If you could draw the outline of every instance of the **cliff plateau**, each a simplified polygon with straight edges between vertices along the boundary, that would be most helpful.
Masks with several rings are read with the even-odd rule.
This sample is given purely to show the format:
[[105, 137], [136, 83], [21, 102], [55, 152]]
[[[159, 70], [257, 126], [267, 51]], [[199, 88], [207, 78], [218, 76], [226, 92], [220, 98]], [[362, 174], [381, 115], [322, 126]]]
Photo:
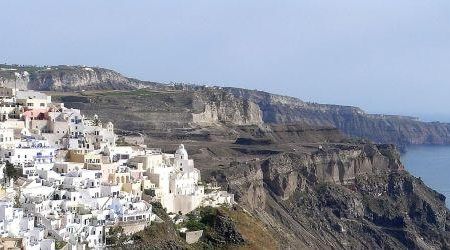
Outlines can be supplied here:
[[[6, 86], [44, 91], [80, 91], [78, 95], [87, 96], [90, 100], [90, 106], [95, 105], [99, 113], [106, 112], [110, 109], [121, 111], [125, 102], [132, 103], [135, 94], [141, 94], [140, 98], [157, 98], [158, 105], [153, 105], [153, 100], [145, 100], [147, 106], [141, 106], [141, 110], [148, 114], [154, 124], [163, 124], [167, 129], [198, 124], [202, 126], [209, 125], [216, 125], [221, 123], [238, 125], [267, 123], [284, 124], [301, 123], [317, 126], [336, 127], [347, 135], [352, 137], [367, 138], [378, 143], [392, 143], [401, 147], [412, 144], [450, 144], [450, 124], [435, 122], [424, 122], [412, 117], [389, 115], [378, 115], [368, 114], [356, 107], [310, 103], [302, 101], [296, 98], [272, 94], [260, 91], [234, 88], [211, 87], [181, 84], [165, 84], [141, 81], [125, 77], [114, 71], [102, 68], [79, 66], [58, 66], [44, 67], [9, 65], [0, 65], [0, 84]], [[116, 94], [112, 96], [105, 94], [97, 94], [99, 90], [123, 90], [125, 94]], [[140, 124], [139, 118], [128, 117], [127, 113], [121, 113], [132, 124]], [[180, 109], [172, 113], [170, 105], [180, 105]], [[105, 104], [101, 98], [117, 98]], [[74, 99], [74, 106], [84, 106]], [[146, 93], [139, 93], [139, 89], [145, 89]], [[160, 125], [151, 125], [152, 129]], [[97, 92], [83, 93], [90, 90]], [[70, 100], [66, 100], [70, 106]]]

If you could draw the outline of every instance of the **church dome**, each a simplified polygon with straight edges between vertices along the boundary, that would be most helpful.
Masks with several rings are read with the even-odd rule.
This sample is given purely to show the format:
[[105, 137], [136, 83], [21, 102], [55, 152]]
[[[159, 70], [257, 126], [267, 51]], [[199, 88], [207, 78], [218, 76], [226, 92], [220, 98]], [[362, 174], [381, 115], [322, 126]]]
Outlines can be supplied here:
[[183, 144], [180, 144], [175, 154], [176, 157], [180, 159], [188, 159], [188, 154]]

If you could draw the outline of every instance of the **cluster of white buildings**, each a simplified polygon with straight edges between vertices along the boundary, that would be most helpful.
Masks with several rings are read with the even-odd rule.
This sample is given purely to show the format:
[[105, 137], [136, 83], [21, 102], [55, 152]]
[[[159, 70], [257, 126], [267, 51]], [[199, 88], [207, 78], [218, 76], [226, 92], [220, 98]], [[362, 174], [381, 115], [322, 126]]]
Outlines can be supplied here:
[[[144, 146], [117, 146], [113, 123], [104, 124], [95, 116], [89, 120], [76, 109], [66, 108], [63, 103], [53, 103], [50, 96], [38, 92], [0, 87], [0, 178], [2, 182], [0, 193], [0, 244], [7, 239], [20, 239], [24, 249], [54, 249], [57, 242], [67, 244], [68, 248], [105, 248], [109, 227], [123, 226], [125, 233], [130, 234], [141, 230], [157, 217], [152, 212], [151, 201], [159, 201], [169, 213], [186, 214], [200, 206], [215, 206], [234, 203], [233, 195], [213, 188], [206, 193], [204, 186], [200, 184], [200, 171], [196, 169], [184, 146], [180, 145], [174, 154], [166, 154], [157, 149], [149, 149]], [[3, 174], [6, 167], [12, 165], [24, 175], [14, 180]]]

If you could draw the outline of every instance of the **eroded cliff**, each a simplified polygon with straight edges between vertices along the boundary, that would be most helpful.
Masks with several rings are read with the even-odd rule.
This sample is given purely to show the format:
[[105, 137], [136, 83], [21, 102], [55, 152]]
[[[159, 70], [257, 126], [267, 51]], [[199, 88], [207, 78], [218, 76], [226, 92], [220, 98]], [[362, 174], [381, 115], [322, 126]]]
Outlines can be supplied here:
[[449, 212], [445, 205], [445, 197], [425, 186], [422, 181], [409, 175], [404, 169], [398, 158], [398, 153], [393, 146], [372, 144], [347, 146], [330, 149], [322, 149], [312, 153], [282, 153], [271, 156], [265, 159], [231, 164], [229, 168], [216, 173], [216, 179], [235, 194], [238, 202], [267, 224], [276, 234], [279, 241], [296, 248], [331, 249], [391, 248], [398, 249], [444, 249], [450, 247], [450, 219]]
[[264, 122], [285, 124], [300, 122], [320, 126], [332, 126], [337, 128], [346, 134], [353, 137], [367, 138], [378, 143], [391, 143], [400, 146], [415, 144], [450, 144], [450, 124], [435, 122], [423, 122], [413, 117], [390, 115], [380, 115], [368, 114], [359, 108], [348, 106], [320, 104], [304, 102], [296, 98], [271, 94], [259, 91], [235, 88], [226, 88], [221, 91], [228, 91], [239, 97], [257, 104], [261, 110]]
[[31, 66], [7, 65], [0, 65], [0, 85], [4, 86], [13, 87], [20, 89], [28, 89], [44, 91], [74, 91], [78, 90], [129, 89], [133, 89], [145, 87], [151, 87], [159, 84], [148, 82], [144, 82], [134, 79], [128, 78], [112, 70], [97, 67], [75, 66], [70, 66], [64, 65], [43, 67]]
[[[147, 113], [152, 124], [149, 128], [153, 129], [157, 127], [171, 128], [199, 124], [203, 126], [217, 125], [222, 123], [236, 125], [268, 123], [284, 124], [301, 123], [317, 126], [330, 126], [338, 128], [348, 136], [366, 138], [379, 143], [391, 143], [401, 146], [412, 144], [450, 144], [450, 124], [423, 122], [411, 117], [367, 114], [361, 109], [354, 107], [308, 103], [293, 97], [282, 96], [259, 91], [236, 88], [211, 87], [181, 84], [164, 84], [141, 81], [125, 77], [114, 71], [95, 67], [75, 66], [59, 66], [43, 67], [8, 65], [0, 65], [0, 85], [38, 90], [59, 91], [104, 90], [126, 90], [146, 88], [147, 92], [140, 96], [147, 98], [158, 97], [158, 104], [150, 107], [152, 111]], [[140, 95], [140, 92], [132, 91], [127, 94], [114, 96], [114, 100], [105, 105], [101, 104], [95, 107], [99, 113], [106, 112], [111, 108], [119, 112], [124, 111], [121, 115], [126, 118], [128, 123], [140, 126], [144, 131], [149, 126], [141, 123], [141, 117], [134, 117], [122, 106], [124, 102], [132, 102], [134, 97], [130, 94]], [[170, 105], [180, 105], [181, 112], [170, 112]], [[179, 99], [191, 101], [177, 103]], [[147, 100], [145, 104], [152, 104], [152, 100]], [[98, 97], [108, 97], [100, 93]], [[83, 106], [76, 102], [74, 106]], [[99, 99], [90, 98], [95, 101]]]
[[195, 92], [193, 100], [197, 106], [202, 107], [201, 112], [192, 112], [192, 122], [201, 125], [208, 125], [220, 123], [223, 123], [235, 125], [261, 124], [263, 123], [261, 111], [255, 103], [235, 96], [228, 92], [216, 91], [213, 89], [203, 89], [203, 90]]

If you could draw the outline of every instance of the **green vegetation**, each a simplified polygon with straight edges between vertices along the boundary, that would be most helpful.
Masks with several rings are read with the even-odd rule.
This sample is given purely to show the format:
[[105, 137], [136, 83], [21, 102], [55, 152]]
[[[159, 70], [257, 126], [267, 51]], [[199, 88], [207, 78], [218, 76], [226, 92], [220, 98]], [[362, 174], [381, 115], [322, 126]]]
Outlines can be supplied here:
[[194, 219], [191, 219], [185, 223], [185, 227], [190, 231], [194, 231], [203, 230], [206, 228], [206, 225], [199, 221]]
[[213, 227], [214, 225], [215, 219], [218, 213], [218, 209], [217, 208], [209, 207], [202, 207], [192, 212], [187, 215], [187, 220], [178, 227], [185, 227], [189, 230], [191, 231], [204, 230], [208, 228], [206, 227]]
[[128, 239], [128, 238], [123, 232], [123, 228], [120, 226], [116, 226], [118, 227], [110, 227], [108, 233], [106, 237], [106, 244], [108, 245], [120, 247], [124, 245], [124, 244]]
[[55, 243], [55, 249], [58, 250], [63, 249], [67, 244], [67, 242], [62, 241], [58, 241], [58, 239]]
[[154, 197], [155, 195], [155, 189], [144, 189], [144, 194], [147, 195]]
[[151, 203], [152, 207], [152, 212], [154, 213], [163, 220], [165, 220], [170, 219], [166, 212], [166, 210], [162, 205], [160, 202], [153, 202]]
[[37, 71], [46, 69], [47, 68], [42, 66], [28, 65], [22, 65], [14, 64], [10, 65], [6, 64], [0, 64], [0, 68], [7, 69], [14, 69], [28, 71], [26, 72], [32, 73]]
[[22, 170], [23, 169], [14, 167], [14, 165], [8, 162], [6, 162], [6, 165], [4, 169], [4, 173], [7, 180], [14, 179], [14, 180], [20, 177], [22, 177]]
[[187, 245], [182, 237], [178, 233], [171, 219], [167, 214], [165, 210], [159, 202], [155, 202], [157, 203], [152, 203], [152, 210], [163, 222], [153, 222], [142, 231], [132, 235], [130, 238], [138, 249], [186, 249]]

